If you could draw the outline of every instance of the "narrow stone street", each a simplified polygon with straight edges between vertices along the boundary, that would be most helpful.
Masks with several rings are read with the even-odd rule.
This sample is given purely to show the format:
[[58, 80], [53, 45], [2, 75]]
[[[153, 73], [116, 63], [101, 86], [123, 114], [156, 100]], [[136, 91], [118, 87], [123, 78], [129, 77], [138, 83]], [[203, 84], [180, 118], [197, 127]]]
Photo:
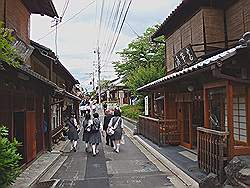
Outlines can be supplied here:
[[135, 144], [131, 141], [130, 136], [125, 136], [126, 144], [121, 146], [120, 154], [115, 153], [110, 146], [103, 144], [100, 145], [100, 152], [95, 158], [89, 153], [85, 152], [84, 142], [79, 141], [77, 151], [75, 152], [70, 151], [70, 144], [68, 144], [60, 158], [47, 172], [40, 180], [40, 185], [39, 183], [34, 187], [63, 187], [106, 188], [112, 187], [117, 188], [129, 187], [134, 188], [146, 188], [175, 187], [168, 178], [174, 174], [159, 171], [157, 167], [139, 150]]

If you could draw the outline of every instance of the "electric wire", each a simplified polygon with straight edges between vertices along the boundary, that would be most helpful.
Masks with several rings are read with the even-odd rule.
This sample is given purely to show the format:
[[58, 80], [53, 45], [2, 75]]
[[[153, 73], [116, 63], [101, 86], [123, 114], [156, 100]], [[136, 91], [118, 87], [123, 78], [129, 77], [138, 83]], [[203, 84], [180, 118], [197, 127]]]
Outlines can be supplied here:
[[132, 0], [130, 0], [130, 1], [126, 10], [122, 23], [117, 36], [114, 44], [107, 60], [108, 63], [110, 57], [111, 57], [112, 54], [114, 50], [120, 35], [122, 29], [127, 16], [130, 6], [131, 6]]
[[[113, 14], [114, 9], [116, 0], [114, 0], [114, 2], [112, 8], [111, 7], [111, 0], [109, 2], [109, 4], [106, 16], [106, 20], [104, 28], [104, 30], [103, 43], [101, 48], [101, 52], [104, 50], [102, 49], [106, 47], [104, 46], [108, 43], [106, 43], [106, 39], [109, 28], [111, 18]], [[110, 14], [108, 14], [110, 9], [111, 9], [111, 10]]]
[[[112, 40], [112, 35], [115, 34], [111, 32], [114, 30], [114, 29], [116, 25], [116, 23], [118, 16], [121, 3], [121, 0], [119, 0], [119, 1], [116, 7], [114, 16], [112, 22], [110, 32], [108, 36], [107, 43], [107, 47], [109, 47], [110, 43]], [[104, 56], [105, 58], [107, 51], [108, 48], [103, 49], [106, 50], [101, 54], [103, 54], [103, 58]]]
[[139, 35], [132, 27], [126, 20], [125, 22], [129, 27], [132, 32], [138, 37], [141, 37]]
[[69, 0], [65, 0], [65, 2], [63, 10], [61, 15], [60, 19], [61, 21], [64, 16], [69, 5]]
[[120, 24], [124, 9], [125, 9], [125, 7], [127, 0], [124, 0], [123, 5], [121, 11], [119, 15], [118, 22], [117, 22], [113, 37], [109, 47], [108, 54], [106, 55], [109, 55], [110, 51], [112, 48], [112, 44], [114, 43], [116, 35], [117, 35], [117, 32]]
[[98, 32], [97, 45], [99, 48], [99, 43], [101, 34], [102, 22], [104, 7], [104, 0], [102, 0], [101, 10], [100, 17], [99, 27]]
[[[63, 22], [59, 24], [58, 23], [58, 28], [59, 28], [68, 22], [75, 18], [80, 14], [83, 12], [95, 2], [97, 1], [95, 0], [93, 1], [86, 6], [78, 12], [64, 22]], [[55, 31], [56, 28], [55, 28], [43, 36], [36, 40], [39, 41], [45, 38]]]

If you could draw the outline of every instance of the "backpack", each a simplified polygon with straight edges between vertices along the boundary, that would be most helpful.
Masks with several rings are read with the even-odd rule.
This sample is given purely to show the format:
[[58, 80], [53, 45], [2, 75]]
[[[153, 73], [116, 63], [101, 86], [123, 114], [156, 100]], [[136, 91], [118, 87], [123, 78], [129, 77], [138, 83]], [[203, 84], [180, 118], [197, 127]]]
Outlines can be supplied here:
[[100, 128], [100, 121], [93, 121], [93, 123], [91, 127], [93, 133], [94, 132], [98, 132]]
[[84, 131], [88, 132], [92, 132], [91, 131], [92, 124], [89, 123], [89, 121], [86, 121], [85, 123], [84, 121]]

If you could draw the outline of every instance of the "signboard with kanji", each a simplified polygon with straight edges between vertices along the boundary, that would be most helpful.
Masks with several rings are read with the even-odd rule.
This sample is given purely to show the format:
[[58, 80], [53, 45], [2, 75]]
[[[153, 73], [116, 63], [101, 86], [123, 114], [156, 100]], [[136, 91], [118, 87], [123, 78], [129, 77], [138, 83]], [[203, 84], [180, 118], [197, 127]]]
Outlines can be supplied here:
[[197, 61], [197, 58], [191, 46], [192, 45], [188, 45], [188, 46], [182, 49], [176, 54], [174, 56], [175, 64], [175, 68], [177, 69], [181, 69], [190, 65], [194, 62]]

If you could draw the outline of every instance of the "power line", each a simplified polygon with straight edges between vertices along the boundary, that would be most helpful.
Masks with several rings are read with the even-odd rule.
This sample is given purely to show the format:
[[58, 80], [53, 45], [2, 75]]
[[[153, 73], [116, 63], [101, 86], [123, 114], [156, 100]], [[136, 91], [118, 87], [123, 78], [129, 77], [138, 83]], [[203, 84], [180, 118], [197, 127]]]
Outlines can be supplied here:
[[61, 15], [60, 19], [61, 21], [64, 16], [69, 5], [69, 0], [65, 0], [65, 2], [63, 10]]
[[[107, 21], [105, 23], [104, 29], [103, 44], [101, 50], [102, 53], [104, 46], [105, 48], [106, 42], [105, 44], [107, 34], [108, 32], [109, 27], [111, 18], [113, 14], [114, 9], [116, 1], [114, 0], [112, 8], [111, 7], [111, 0], [109, 2], [108, 11], [107, 9], [106, 19]], [[110, 9], [111, 9], [110, 16], [109, 13], [108, 15]], [[109, 17], [107, 16], [109, 15]]]
[[[78, 12], [64, 22], [62, 22], [62, 23], [58, 25], [58, 29], [59, 28], [76, 17], [84, 11], [95, 2], [97, 1], [95, 0], [93, 1], [86, 6]], [[48, 36], [56, 30], [56, 28], [52, 30], [43, 36], [36, 40], [39, 41], [43, 39]]]
[[101, 10], [100, 19], [99, 26], [98, 37], [97, 41], [98, 39], [97, 44], [99, 47], [99, 42], [101, 33], [102, 21], [104, 6], [104, 0], [102, 0]]
[[132, 1], [133, 0], [130, 0], [130, 1], [126, 10], [122, 23], [117, 36], [115, 42], [111, 51], [109, 55], [107, 60], [109, 60], [110, 57], [113, 52], [118, 40], [122, 29], [125, 21], [126, 19], [126, 17], [128, 13], [128, 11], [131, 5]]
[[113, 39], [112, 37], [112, 42], [111, 42], [108, 50], [108, 54], [107, 54], [108, 56], [112, 47], [112, 45], [114, 42], [116, 35], [117, 32], [119, 27], [122, 15], [125, 8], [126, 2], [126, 0], [124, 0], [124, 2], [121, 10], [117, 24], [115, 29]]
[[139, 35], [132, 27], [126, 20], [125, 22], [129, 27], [134, 34], [138, 36], [136, 37], [141, 37]]
[[[108, 36], [107, 42], [107, 46], [108, 48], [110, 41], [111, 43], [112, 37], [112, 31], [114, 30], [117, 18], [118, 18], [119, 11], [121, 3], [121, 0], [119, 0], [118, 5], [117, 3], [116, 8], [114, 14], [114, 15], [111, 26], [111, 30], [110, 28], [111, 31]], [[106, 50], [101, 54], [105, 55], [107, 51], [107, 47]]]

